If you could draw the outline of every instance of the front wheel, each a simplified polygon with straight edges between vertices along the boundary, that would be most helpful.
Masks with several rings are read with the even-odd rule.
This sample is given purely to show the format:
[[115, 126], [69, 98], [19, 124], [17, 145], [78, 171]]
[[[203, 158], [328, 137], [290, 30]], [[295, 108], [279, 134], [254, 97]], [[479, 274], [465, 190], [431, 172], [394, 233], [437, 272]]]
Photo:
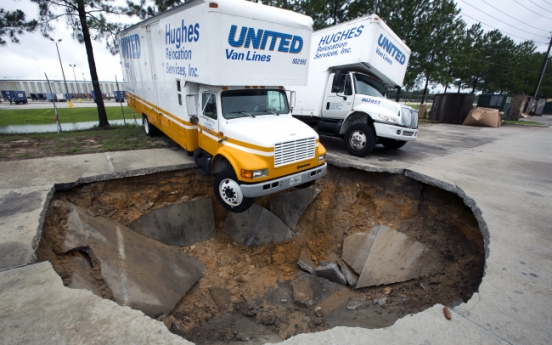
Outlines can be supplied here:
[[344, 141], [346, 148], [350, 154], [355, 156], [362, 157], [372, 152], [375, 146], [376, 142], [376, 137], [375, 132], [373, 128], [367, 124], [363, 123], [355, 123], [348, 128], [345, 135]]
[[404, 146], [406, 143], [406, 141], [397, 140], [393, 139], [385, 138], [380, 138], [380, 143], [387, 149], [395, 150], [400, 148]]
[[233, 169], [229, 168], [221, 171], [217, 173], [214, 179], [213, 186], [215, 195], [219, 203], [230, 212], [239, 213], [246, 211], [253, 205], [255, 198], [244, 197], [242, 193], [235, 173]]

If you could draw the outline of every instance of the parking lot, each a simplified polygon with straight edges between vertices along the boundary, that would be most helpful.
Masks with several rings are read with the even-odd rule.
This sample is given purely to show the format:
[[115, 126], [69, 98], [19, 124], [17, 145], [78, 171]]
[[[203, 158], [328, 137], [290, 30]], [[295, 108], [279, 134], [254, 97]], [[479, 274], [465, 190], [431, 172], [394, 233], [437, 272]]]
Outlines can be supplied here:
[[[446, 190], [458, 195], [475, 215], [484, 239], [485, 255], [485, 270], [481, 284], [470, 300], [451, 309], [451, 320], [444, 318], [443, 305], [438, 304], [417, 314], [406, 316], [388, 328], [374, 329], [338, 327], [322, 332], [296, 335], [283, 342], [289, 344], [333, 344], [337, 343], [360, 344], [478, 343], [483, 344], [547, 344], [552, 334], [550, 313], [552, 298], [548, 292], [552, 283], [552, 245], [550, 204], [552, 200], [552, 128], [509, 126], [485, 128], [436, 124], [421, 125], [418, 140], [392, 152], [378, 147], [373, 154], [363, 158], [349, 156], [339, 140], [324, 137], [320, 140], [328, 150], [328, 162], [336, 167], [388, 174], [404, 175], [417, 181]], [[139, 312], [93, 295], [86, 291], [66, 288], [48, 262], [35, 264], [37, 247], [45, 214], [55, 184], [86, 183], [158, 172], [192, 168], [194, 164], [184, 151], [156, 150], [108, 153], [5, 162], [0, 167], [0, 211], [2, 228], [0, 235], [0, 327], [4, 343], [153, 343], [164, 344], [189, 343], [184, 339], [170, 332], [163, 324]], [[550, 125], [552, 116], [543, 116], [530, 119]]]

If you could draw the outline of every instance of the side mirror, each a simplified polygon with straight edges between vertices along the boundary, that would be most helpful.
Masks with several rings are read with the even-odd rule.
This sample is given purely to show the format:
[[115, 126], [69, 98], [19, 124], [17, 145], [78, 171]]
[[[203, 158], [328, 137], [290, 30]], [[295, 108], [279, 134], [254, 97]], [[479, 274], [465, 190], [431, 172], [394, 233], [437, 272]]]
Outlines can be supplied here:
[[192, 117], [198, 115], [197, 110], [198, 105], [197, 102], [197, 94], [189, 94], [187, 95], [186, 96], [186, 103], [187, 107], [188, 115]]
[[332, 84], [331, 91], [333, 93], [343, 92], [342, 85], [343, 87], [345, 75], [342, 70], [336, 70], [334, 76]]
[[290, 91], [290, 100], [289, 98], [290, 107], [291, 109], [295, 108], [296, 99], [296, 95], [295, 91]]

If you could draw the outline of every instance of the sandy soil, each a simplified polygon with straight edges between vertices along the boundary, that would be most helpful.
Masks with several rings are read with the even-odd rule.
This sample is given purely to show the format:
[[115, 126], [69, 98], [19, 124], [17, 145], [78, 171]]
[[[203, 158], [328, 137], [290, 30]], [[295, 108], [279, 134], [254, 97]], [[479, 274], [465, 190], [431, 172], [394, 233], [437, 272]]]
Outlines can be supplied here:
[[[63, 254], [59, 246], [67, 221], [67, 210], [56, 205], [56, 200], [67, 200], [92, 212], [127, 225], [144, 213], [168, 205], [207, 196], [212, 197], [217, 231], [217, 238], [180, 249], [195, 256], [206, 265], [208, 272], [182, 299], [170, 314], [157, 317], [172, 331], [198, 344], [238, 342], [260, 343], [277, 341], [301, 333], [315, 332], [338, 326], [352, 326], [370, 328], [387, 327], [405, 315], [418, 312], [438, 303], [453, 305], [469, 299], [481, 283], [484, 265], [483, 240], [473, 214], [457, 196], [399, 175], [380, 174], [330, 167], [328, 176], [316, 183], [323, 190], [304, 214], [297, 226], [297, 236], [283, 243], [249, 247], [235, 242], [221, 232], [227, 212], [216, 202], [211, 188], [212, 180], [201, 176], [193, 170], [165, 173], [84, 185], [55, 194], [48, 211], [38, 252], [39, 260], [50, 260], [66, 284], [70, 283], [73, 255], [90, 255], [85, 252]], [[297, 258], [303, 250], [316, 262], [339, 258], [344, 237], [354, 233], [366, 231], [379, 224], [384, 224], [415, 238], [437, 253], [443, 268], [429, 275], [406, 282], [356, 290], [305, 274], [297, 266]], [[293, 280], [306, 277], [312, 281], [315, 304], [309, 307], [298, 306], [291, 297]], [[95, 271], [90, 278], [106, 298], [112, 297], [91, 257]], [[269, 208], [269, 196], [256, 201], [259, 205]]]

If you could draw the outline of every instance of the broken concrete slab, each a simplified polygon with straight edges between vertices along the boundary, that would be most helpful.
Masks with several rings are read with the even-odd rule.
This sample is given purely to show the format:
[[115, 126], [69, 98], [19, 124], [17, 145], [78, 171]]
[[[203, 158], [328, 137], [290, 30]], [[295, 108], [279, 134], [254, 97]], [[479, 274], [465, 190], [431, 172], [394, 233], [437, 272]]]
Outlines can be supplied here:
[[[389, 284], [405, 281], [416, 278], [427, 273], [431, 270], [438, 269], [439, 261], [425, 245], [399, 231], [386, 227], [380, 226], [368, 256], [357, 283], [356, 288]], [[365, 252], [360, 255], [364, 256]]]
[[301, 252], [301, 253], [297, 263], [300, 268], [309, 273], [314, 275], [316, 266], [315, 264], [306, 252]]
[[[0, 189], [0, 271], [6, 270], [17, 267], [23, 266], [34, 262], [36, 258], [35, 252], [41, 235], [42, 226], [48, 201], [53, 193], [52, 185], [45, 186], [11, 189]], [[8, 176], [3, 176], [3, 180]]]
[[254, 203], [251, 208], [242, 213], [235, 213], [229, 212], [223, 227], [224, 232], [237, 242], [250, 246], [259, 245], [269, 243], [283, 242], [293, 237], [293, 231], [288, 227], [277, 217], [272, 212]]
[[177, 249], [165, 245], [142, 236], [122, 225], [102, 217], [95, 217], [85, 210], [74, 205], [70, 205], [72, 210], [69, 216], [65, 241], [63, 245], [64, 252], [79, 248], [88, 247], [91, 255], [99, 261], [103, 278], [113, 294], [115, 301], [120, 304], [140, 310], [150, 316], [169, 313], [176, 304], [186, 293], [203, 275], [205, 268], [201, 262]]
[[152, 239], [168, 245], [179, 246], [189, 246], [197, 242], [207, 240], [215, 237], [215, 228], [214, 217], [211, 198], [200, 199], [189, 201], [154, 210], [140, 217], [132, 222], [129, 227], [138, 233]]
[[340, 259], [336, 261], [340, 268], [342, 273], [346, 280], [348, 285], [355, 287], [358, 281], [358, 277], [353, 271], [343, 260]]
[[327, 279], [332, 282], [337, 283], [343, 285], [347, 285], [347, 281], [343, 274], [335, 262], [322, 262], [315, 270], [315, 274], [320, 277]]
[[71, 281], [68, 286], [69, 288], [78, 289], [82, 289], [90, 291], [95, 295], [102, 297], [100, 292], [96, 286], [92, 281], [90, 275], [89, 275], [93, 268], [92, 264], [89, 259], [85, 258], [84, 255], [75, 255], [75, 256], [67, 259], [73, 261], [72, 267], [74, 268], [71, 277]]
[[370, 232], [362, 233], [357, 233], [349, 236], [344, 239], [343, 245], [342, 258], [357, 274], [361, 273], [363, 269], [378, 231], [378, 227], [373, 227]]
[[318, 195], [322, 191], [317, 188], [306, 188], [304, 189], [296, 189], [288, 193], [275, 196], [270, 199], [270, 211], [274, 213], [279, 218], [291, 229], [294, 230], [299, 220], [307, 208]]

